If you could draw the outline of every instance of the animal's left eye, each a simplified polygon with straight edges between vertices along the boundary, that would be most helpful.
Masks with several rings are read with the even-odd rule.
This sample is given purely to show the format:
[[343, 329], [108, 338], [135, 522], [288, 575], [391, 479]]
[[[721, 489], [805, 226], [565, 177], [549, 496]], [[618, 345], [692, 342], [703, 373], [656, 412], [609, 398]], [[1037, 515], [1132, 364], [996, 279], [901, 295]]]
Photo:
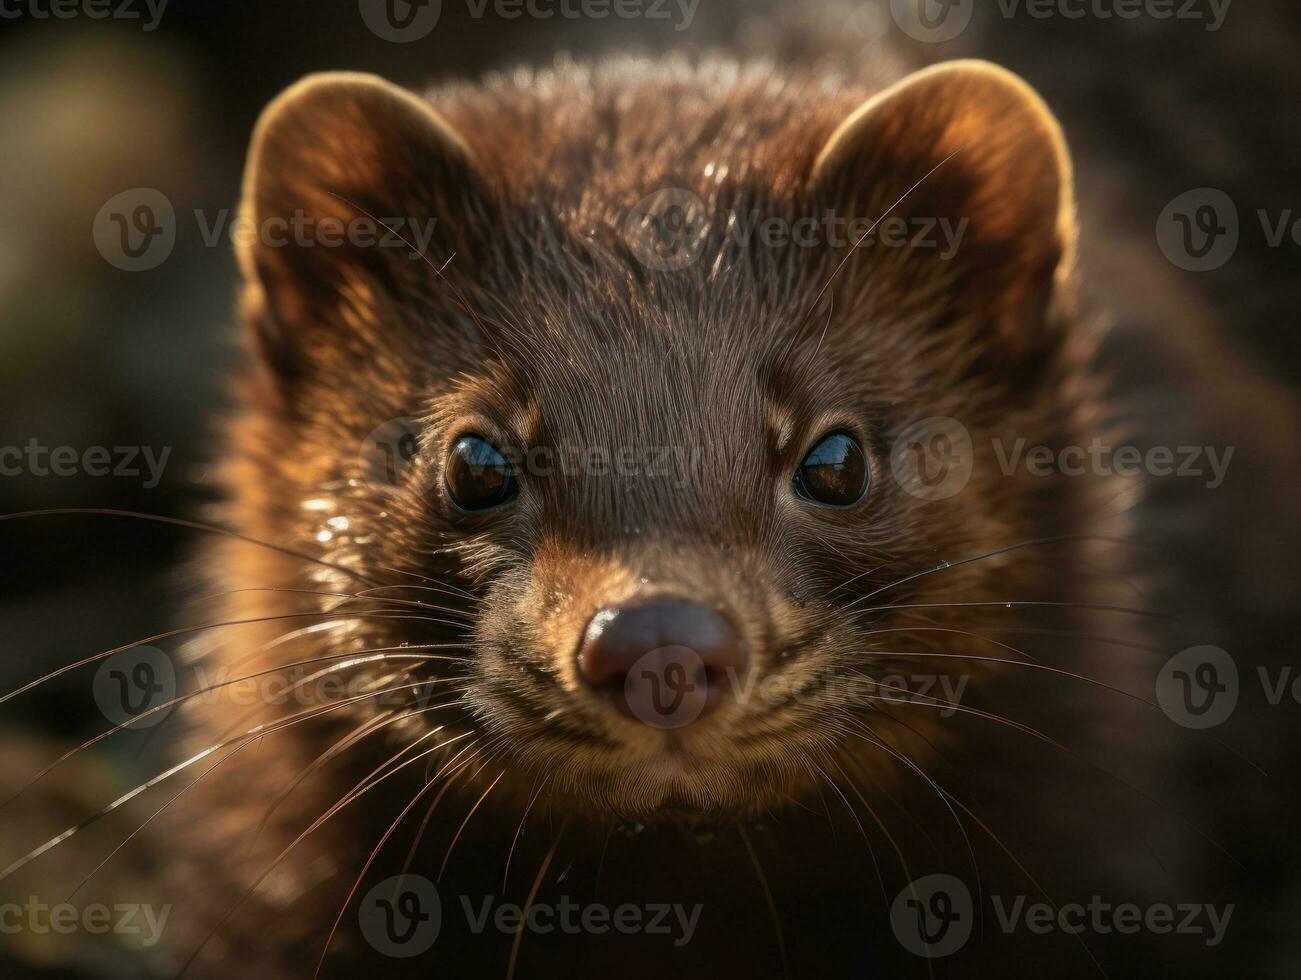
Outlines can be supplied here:
[[449, 496], [456, 505], [465, 511], [483, 511], [508, 502], [518, 494], [518, 485], [513, 468], [498, 449], [478, 435], [467, 435], [459, 439], [452, 448], [445, 469], [445, 482]]
[[852, 506], [862, 500], [869, 486], [870, 476], [866, 455], [855, 438], [844, 432], [835, 432], [825, 436], [815, 444], [805, 457], [796, 472], [793, 483], [795, 493], [803, 499], [826, 506], [843, 508]]

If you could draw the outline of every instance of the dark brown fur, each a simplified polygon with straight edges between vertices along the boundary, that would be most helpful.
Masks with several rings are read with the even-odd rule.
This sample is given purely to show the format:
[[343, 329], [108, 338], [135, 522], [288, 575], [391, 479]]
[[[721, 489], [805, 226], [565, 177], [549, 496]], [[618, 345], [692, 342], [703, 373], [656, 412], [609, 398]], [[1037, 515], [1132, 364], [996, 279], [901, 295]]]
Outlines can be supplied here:
[[[992, 440], [1059, 447], [1111, 436], [1116, 421], [1092, 362], [1098, 327], [1076, 314], [1071, 174], [1055, 126], [1029, 93], [983, 68], [954, 73], [924, 100], [894, 106], [814, 168], [837, 127], [901, 73], [890, 64], [856, 77], [792, 74], [769, 65], [678, 61], [574, 66], [433, 91], [427, 101], [464, 146], [406, 101], [365, 80], [318, 84], [276, 104], [257, 132], [244, 205], [255, 221], [275, 214], [438, 217], [426, 262], [400, 249], [248, 248], [245, 308], [253, 356], [226, 439], [224, 523], [295, 554], [223, 540], [206, 564], [225, 597], [210, 608], [213, 620], [272, 620], [217, 630], [191, 653], [240, 677], [327, 658], [410, 645], [448, 660], [374, 662], [337, 671], [359, 691], [393, 690], [266, 736], [195, 790], [197, 819], [161, 842], [189, 896], [171, 939], [182, 958], [216, 932], [191, 969], [307, 973], [369, 852], [431, 774], [455, 779], [431, 820], [414, 868], [433, 878], [449, 852], [443, 895], [496, 894], [517, 825], [525, 828], [507, 892], [520, 901], [554, 845], [544, 896], [565, 867], [605, 902], [706, 899], [703, 938], [684, 949], [587, 937], [580, 948], [525, 936], [519, 976], [618, 969], [625, 975], [781, 975], [763, 893], [778, 894], [792, 975], [827, 976], [865, 962], [922, 965], [894, 948], [867, 854], [872, 847], [887, 897], [925, 871], [968, 872], [968, 845], [982, 853], [986, 880], [1038, 895], [1015, 861], [1130, 897], [1153, 893], [1156, 870], [1182, 881], [1184, 842], [1168, 838], [1152, 860], [1134, 822], [1169, 826], [1090, 767], [1105, 763], [1138, 783], [1163, 770], [1165, 750], [1145, 706], [1060, 672], [1078, 673], [1151, 699], [1133, 645], [1146, 642], [1135, 615], [1022, 603], [1144, 604], [1125, 515], [1139, 494], [1131, 481], [1001, 474]], [[586, 620], [609, 603], [659, 594], [687, 595], [729, 610], [762, 678], [782, 677], [804, 693], [793, 703], [738, 702], [698, 727], [665, 735], [617, 717], [576, 680], [573, 657]], [[832, 208], [849, 217], [899, 216], [969, 219], [968, 236], [952, 261], [910, 248], [862, 247], [838, 273], [848, 248], [740, 245], [713, 219], [697, 260], [676, 271], [646, 267], [626, 219], [640, 200], [669, 187], [695, 194], [708, 217], [753, 211], [788, 222]], [[668, 477], [522, 475], [522, 498], [507, 512], [473, 519], [449, 507], [439, 477], [451, 440], [470, 430], [507, 447], [686, 447], [691, 464]], [[934, 416], [960, 419], [976, 445], [971, 483], [947, 500], [920, 500], [892, 475], [890, 452], [909, 425]], [[791, 473], [813, 440], [835, 427], [858, 433], [873, 458], [870, 498], [851, 511], [811, 511], [789, 495]], [[970, 678], [969, 713], [945, 719], [934, 704], [846, 703], [832, 681], [906, 673]], [[298, 702], [234, 706], [226, 691], [187, 712], [193, 752], [305, 708]], [[438, 725], [455, 742], [386, 782], [296, 845], [297, 835], [376, 766]], [[418, 419], [419, 452], [396, 486], [379, 481], [361, 458], [369, 432], [396, 418]], [[510, 939], [449, 933], [416, 971], [504, 970]], [[409, 969], [366, 948], [349, 911], [330, 949], [331, 968]], [[445, 707], [378, 728], [298, 785], [297, 777], [341, 738], [398, 715], [418, 693]], [[398, 871], [432, 794], [409, 815], [360, 888]], [[1088, 974], [1090, 956], [1070, 939], [1020, 955], [1018, 970], [1046, 960]], [[1124, 796], [1098, 821], [1060, 799], [1066, 788]], [[291, 843], [292, 851], [230, 917], [227, 911]], [[1003, 949], [982, 945], [974, 955], [1007, 967]], [[1014, 860], [990, 839], [1012, 828]], [[293, 785], [254, 844], [251, 831]], [[764, 880], [747, 862], [753, 836]], [[648, 827], [629, 845], [617, 829]]]

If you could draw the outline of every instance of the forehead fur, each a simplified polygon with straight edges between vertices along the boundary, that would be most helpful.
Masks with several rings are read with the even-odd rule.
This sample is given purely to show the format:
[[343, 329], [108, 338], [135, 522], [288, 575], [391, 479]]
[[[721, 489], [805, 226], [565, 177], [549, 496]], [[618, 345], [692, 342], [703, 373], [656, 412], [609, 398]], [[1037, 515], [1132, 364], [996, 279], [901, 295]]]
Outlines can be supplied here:
[[489, 77], [483, 85], [454, 85], [427, 93], [433, 105], [469, 143], [479, 164], [519, 202], [557, 207], [569, 228], [593, 232], [619, 223], [630, 202], [663, 187], [687, 188], [711, 205], [742, 189], [792, 190], [807, 177], [824, 142], [853, 109], [887, 80], [885, 75], [855, 79], [820, 76], [793, 78], [771, 66], [708, 59], [697, 63], [682, 59], [654, 62], [625, 58], [590, 66], [571, 64], [541, 72], [523, 71]]

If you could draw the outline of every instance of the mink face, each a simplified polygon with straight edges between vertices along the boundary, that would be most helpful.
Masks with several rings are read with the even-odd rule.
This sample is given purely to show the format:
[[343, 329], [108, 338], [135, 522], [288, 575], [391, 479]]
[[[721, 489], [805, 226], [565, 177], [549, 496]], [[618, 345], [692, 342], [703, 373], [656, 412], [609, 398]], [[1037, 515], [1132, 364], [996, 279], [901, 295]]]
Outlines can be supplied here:
[[[1029, 89], [999, 69], [966, 62], [920, 74], [890, 88], [797, 86], [727, 68], [589, 72], [417, 98], [366, 76], [324, 76], [295, 87], [267, 111], [255, 137], [246, 186], [246, 213], [260, 225], [293, 215], [378, 226], [405, 246], [316, 248], [252, 243], [244, 252], [250, 334], [259, 365], [242, 387], [246, 407], [231, 439], [235, 519], [309, 558], [275, 565], [276, 586], [324, 591], [339, 620], [313, 635], [315, 655], [408, 648], [433, 651], [428, 662], [385, 667], [376, 684], [441, 684], [440, 711], [427, 701], [397, 729], [416, 734], [440, 724], [513, 767], [507, 785], [538, 786], [570, 808], [651, 817], [684, 809], [720, 814], [755, 812], [810, 793], [834, 772], [888, 769], [876, 724], [890, 724], [883, 707], [914, 692], [869, 683], [920, 665], [926, 675], [983, 675], [991, 654], [969, 631], [981, 604], [1033, 602], [1062, 585], [1061, 553], [1034, 544], [1106, 525], [1087, 482], [1052, 486], [998, 472], [991, 446], [1004, 435], [1047, 445], [1070, 439], [1088, 396], [1066, 294], [1073, 232], [1069, 164], [1054, 122]], [[251, 548], [227, 553], [223, 578], [247, 579]], [[891, 239], [854, 240], [881, 217], [901, 222]], [[776, 239], [742, 232], [745, 222], [807, 232]], [[944, 741], [933, 716], [918, 712], [908, 729]], [[403, 442], [400, 467], [377, 474], [374, 460]], [[427, 243], [408, 238], [421, 219], [437, 222]], [[247, 606], [263, 614], [285, 611], [281, 600]], [[937, 228], [961, 229], [945, 251]], [[676, 699], [677, 717], [652, 717]]]

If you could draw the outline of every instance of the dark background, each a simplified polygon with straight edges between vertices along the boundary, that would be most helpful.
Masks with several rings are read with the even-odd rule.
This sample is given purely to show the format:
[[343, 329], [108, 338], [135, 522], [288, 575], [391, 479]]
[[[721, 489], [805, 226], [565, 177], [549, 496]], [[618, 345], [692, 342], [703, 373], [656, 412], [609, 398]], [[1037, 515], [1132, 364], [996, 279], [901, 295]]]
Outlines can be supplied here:
[[[1252, 228], [1227, 266], [1205, 274], [1179, 273], [1185, 287], [1215, 310], [1223, 341], [1242, 356], [1261, 386], [1295, 390], [1301, 378], [1299, 244], [1270, 248], [1254, 224], [1256, 210], [1301, 212], [1301, 17], [1290, 0], [1236, 0], [1218, 33], [1192, 21], [1003, 18], [982, 0], [972, 29], [952, 44], [926, 48], [907, 41], [878, 3], [828, 7], [821, 28], [795, 27], [782, 11], [764, 21], [768, 4], [701, 0], [690, 30], [674, 31], [676, 21], [504, 18], [473, 18], [466, 0], [445, 0], [437, 29], [415, 44], [391, 43], [366, 28], [355, 0], [279, 3], [170, 0], [157, 29], [146, 33], [136, 20], [0, 18], [0, 446], [146, 446], [172, 450], [160, 485], [149, 490], [141, 477], [0, 476], [0, 515], [56, 507], [116, 508], [200, 518], [208, 501], [212, 422], [222, 412], [229, 369], [240, 356], [234, 320], [236, 272], [228, 236], [206, 244], [195, 211], [208, 223], [234, 216], [247, 138], [261, 108], [283, 88], [311, 70], [372, 70], [413, 88], [519, 64], [546, 64], [563, 51], [584, 58], [614, 47], [647, 51], [760, 46], [768, 50], [816, 44], [818, 29], [861, 40], [865, 58], [877, 39], [905, 44], [922, 60], [975, 54], [998, 61], [1028, 77], [1060, 115], [1079, 160], [1086, 235], [1104, 258], [1113, 229], [1159, 261], [1154, 224], [1168, 201], [1191, 188], [1214, 187], [1229, 193]], [[48, 516], [0, 522], [0, 691], [7, 691], [63, 664], [177, 625], [182, 563], [196, 533], [137, 520], [98, 516]], [[148, 272], [124, 272], [97, 252], [91, 226], [101, 206], [121, 190], [155, 187], [169, 198], [177, 213], [177, 240], [169, 259]], [[85, 737], [103, 728], [82, 676], [74, 673], [0, 706], [0, 738], [19, 746], [30, 736]], [[138, 736], [101, 747], [123, 768], [144, 770]]]

